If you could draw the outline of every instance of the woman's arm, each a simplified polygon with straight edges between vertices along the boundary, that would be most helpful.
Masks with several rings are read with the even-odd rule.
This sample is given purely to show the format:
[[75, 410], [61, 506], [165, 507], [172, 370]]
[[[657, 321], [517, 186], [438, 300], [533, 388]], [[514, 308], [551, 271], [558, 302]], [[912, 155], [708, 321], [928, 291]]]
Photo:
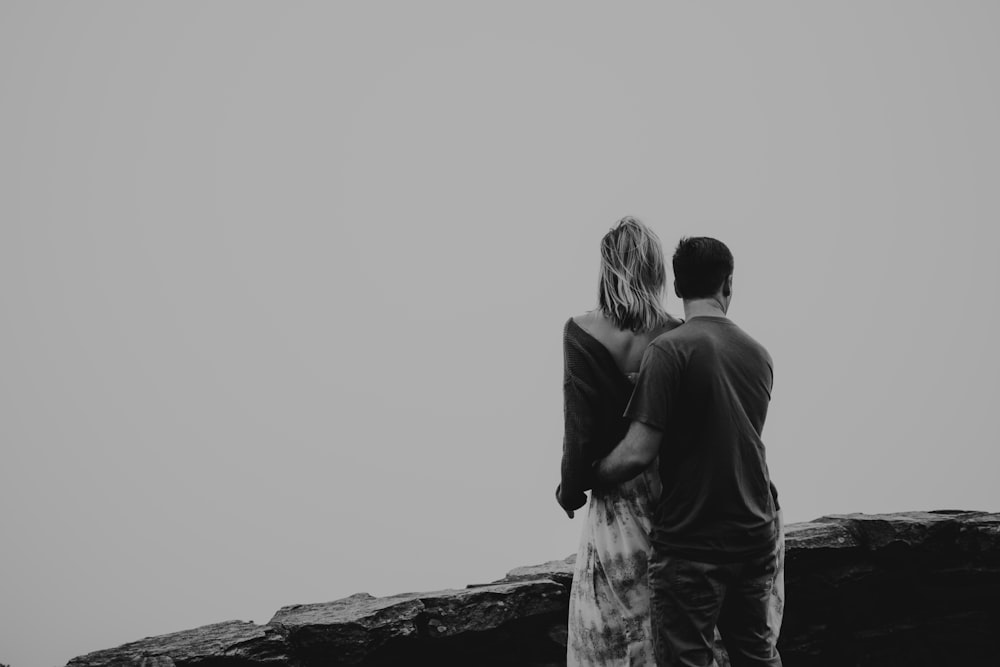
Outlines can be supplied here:
[[573, 512], [586, 504], [587, 498], [585, 491], [593, 487], [593, 475], [592, 464], [594, 459], [596, 427], [595, 419], [598, 397], [593, 385], [594, 380], [589, 358], [573, 334], [568, 320], [563, 332], [564, 372], [563, 386], [564, 408], [564, 433], [561, 466], [561, 481], [556, 491], [557, 500], [568, 516], [573, 517]]
[[564, 405], [564, 427], [563, 450], [561, 465], [561, 481], [557, 491], [557, 498], [559, 503], [572, 519], [573, 511], [585, 505], [588, 499], [584, 492], [593, 487], [592, 460], [594, 427], [592, 413], [590, 392], [579, 380], [568, 374], [563, 383]]

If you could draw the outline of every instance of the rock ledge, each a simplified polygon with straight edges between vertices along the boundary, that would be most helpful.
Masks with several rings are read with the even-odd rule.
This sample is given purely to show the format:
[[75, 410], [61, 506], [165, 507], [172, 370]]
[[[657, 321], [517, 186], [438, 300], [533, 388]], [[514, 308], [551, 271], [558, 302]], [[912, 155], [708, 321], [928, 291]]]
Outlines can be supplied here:
[[[874, 515], [858, 514], [826, 516], [811, 522], [788, 525], [786, 532], [786, 613], [780, 646], [786, 666], [986, 664], [984, 658], [996, 659], [995, 633], [1000, 626], [1000, 514], [952, 510]], [[564, 559], [515, 569], [498, 581], [459, 589], [376, 598], [364, 593], [331, 602], [282, 607], [266, 625], [229, 621], [141, 640], [71, 659], [66, 667], [302, 667], [348, 665], [565, 665], [566, 612], [575, 556]]]

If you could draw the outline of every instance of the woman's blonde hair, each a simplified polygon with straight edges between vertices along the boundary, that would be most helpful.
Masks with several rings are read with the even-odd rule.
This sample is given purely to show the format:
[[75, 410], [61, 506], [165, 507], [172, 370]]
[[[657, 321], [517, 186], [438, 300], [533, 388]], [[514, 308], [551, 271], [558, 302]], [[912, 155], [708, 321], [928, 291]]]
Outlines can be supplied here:
[[665, 283], [665, 272], [663, 255], [660, 240], [654, 232], [634, 217], [626, 216], [619, 221], [601, 240], [601, 266], [599, 288], [599, 309], [617, 328], [637, 333], [650, 331], [662, 325], [668, 318], [662, 302]]

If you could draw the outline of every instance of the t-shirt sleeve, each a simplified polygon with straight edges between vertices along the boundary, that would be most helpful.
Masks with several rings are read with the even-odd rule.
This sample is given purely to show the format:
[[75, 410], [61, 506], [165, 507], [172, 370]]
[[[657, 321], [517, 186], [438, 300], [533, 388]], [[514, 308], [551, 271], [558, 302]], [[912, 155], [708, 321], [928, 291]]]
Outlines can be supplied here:
[[625, 411], [625, 417], [654, 427], [664, 431], [676, 405], [681, 376], [683, 370], [681, 361], [673, 348], [662, 348], [657, 345], [651, 345], [646, 349], [641, 363], [640, 370], [631, 399]]

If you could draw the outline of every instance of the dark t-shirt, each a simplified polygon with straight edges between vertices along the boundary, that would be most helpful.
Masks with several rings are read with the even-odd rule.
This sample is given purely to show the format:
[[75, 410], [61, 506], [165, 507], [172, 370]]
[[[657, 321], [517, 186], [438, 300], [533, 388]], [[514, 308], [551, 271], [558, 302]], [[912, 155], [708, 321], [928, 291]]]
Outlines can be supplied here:
[[776, 510], [761, 436], [773, 381], [772, 362], [767, 350], [725, 317], [694, 317], [681, 326], [656, 338], [645, 351], [637, 384], [625, 415], [663, 431], [659, 462], [663, 491], [654, 519], [652, 541], [656, 550], [706, 562], [731, 562], [753, 557], [773, 549], [776, 533]]

